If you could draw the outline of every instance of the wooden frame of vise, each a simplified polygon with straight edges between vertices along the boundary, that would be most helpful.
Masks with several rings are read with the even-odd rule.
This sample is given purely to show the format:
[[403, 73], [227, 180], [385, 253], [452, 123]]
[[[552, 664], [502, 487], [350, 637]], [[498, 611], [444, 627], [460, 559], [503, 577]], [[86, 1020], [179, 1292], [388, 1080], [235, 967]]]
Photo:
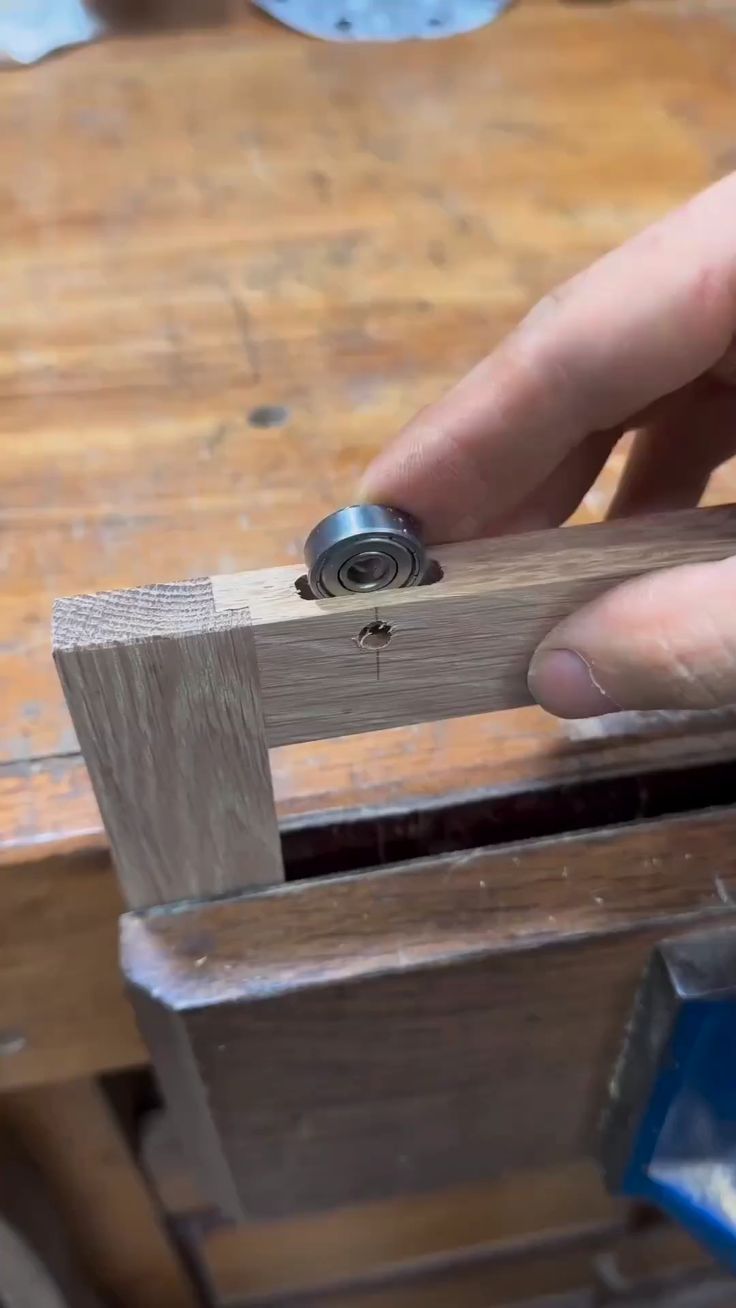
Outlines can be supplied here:
[[[481, 1179], [514, 1167], [554, 1165], [591, 1153], [604, 1088], [640, 972], [661, 933], [732, 917], [730, 898], [713, 891], [712, 850], [721, 848], [720, 881], [736, 870], [736, 809], [705, 809], [679, 800], [602, 822], [594, 807], [574, 831], [505, 845], [474, 837], [475, 848], [440, 841], [423, 858], [286, 882], [268, 758], [268, 747], [522, 705], [528, 701], [525, 669], [538, 640], [565, 614], [625, 578], [679, 563], [720, 559], [736, 551], [736, 509], [724, 508], [445, 547], [435, 552], [444, 576], [432, 586], [329, 600], [303, 599], [292, 567], [60, 600], [54, 610], [54, 654], [130, 910], [122, 921], [122, 965], [164, 1090], [218, 1202], [235, 1215], [278, 1216]], [[736, 756], [732, 723], [725, 745], [711, 735], [701, 763], [711, 769]], [[685, 751], [663, 764], [665, 773], [689, 765]], [[652, 769], [638, 754], [630, 776]]]

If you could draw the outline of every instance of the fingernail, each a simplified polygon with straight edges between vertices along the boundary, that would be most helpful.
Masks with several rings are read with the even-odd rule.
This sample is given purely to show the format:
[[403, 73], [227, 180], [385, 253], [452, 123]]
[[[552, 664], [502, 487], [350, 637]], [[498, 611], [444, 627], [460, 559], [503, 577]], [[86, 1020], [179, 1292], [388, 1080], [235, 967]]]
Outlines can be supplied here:
[[562, 718], [581, 718], [600, 715], [617, 711], [620, 707], [601, 687], [585, 659], [574, 651], [566, 649], [542, 649], [533, 656], [528, 673], [528, 686], [535, 700], [550, 713]]

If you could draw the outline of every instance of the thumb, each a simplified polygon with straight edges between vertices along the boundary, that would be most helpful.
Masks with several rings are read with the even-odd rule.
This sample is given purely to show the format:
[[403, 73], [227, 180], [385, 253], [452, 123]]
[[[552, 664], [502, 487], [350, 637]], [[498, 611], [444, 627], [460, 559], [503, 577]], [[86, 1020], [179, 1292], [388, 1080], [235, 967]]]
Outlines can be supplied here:
[[719, 562], [681, 567], [637, 578], [605, 594], [564, 620], [543, 640], [532, 658], [528, 677], [531, 694], [547, 710], [563, 718], [585, 717], [628, 709], [704, 709], [736, 703], [736, 557]]

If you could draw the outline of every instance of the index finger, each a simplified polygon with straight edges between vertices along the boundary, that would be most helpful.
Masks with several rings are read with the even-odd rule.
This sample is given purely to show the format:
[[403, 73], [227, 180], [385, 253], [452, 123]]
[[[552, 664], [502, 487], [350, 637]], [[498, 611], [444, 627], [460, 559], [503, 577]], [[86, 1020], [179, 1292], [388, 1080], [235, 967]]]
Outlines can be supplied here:
[[727, 350], [736, 324], [736, 173], [725, 178], [546, 297], [518, 328], [445, 396], [419, 414], [367, 470], [360, 489], [364, 499], [406, 509], [421, 521], [429, 540], [446, 541], [480, 536], [527, 498], [590, 432], [617, 427], [659, 398], [687, 384], [716, 363]]

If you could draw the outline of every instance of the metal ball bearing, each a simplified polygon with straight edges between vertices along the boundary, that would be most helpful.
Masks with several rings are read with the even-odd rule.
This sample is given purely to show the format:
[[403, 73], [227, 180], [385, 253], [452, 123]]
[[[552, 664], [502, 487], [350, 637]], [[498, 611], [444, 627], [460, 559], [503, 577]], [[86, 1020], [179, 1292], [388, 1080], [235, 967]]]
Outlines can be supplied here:
[[347, 594], [368, 594], [383, 590], [412, 586], [421, 580], [426, 566], [426, 556], [417, 524], [409, 514], [386, 506], [364, 504], [346, 507], [331, 514], [316, 525], [305, 542], [305, 559], [310, 587], [314, 594], [323, 597], [334, 597]]

